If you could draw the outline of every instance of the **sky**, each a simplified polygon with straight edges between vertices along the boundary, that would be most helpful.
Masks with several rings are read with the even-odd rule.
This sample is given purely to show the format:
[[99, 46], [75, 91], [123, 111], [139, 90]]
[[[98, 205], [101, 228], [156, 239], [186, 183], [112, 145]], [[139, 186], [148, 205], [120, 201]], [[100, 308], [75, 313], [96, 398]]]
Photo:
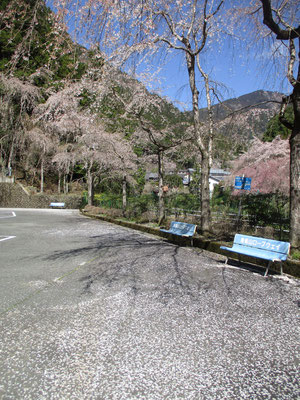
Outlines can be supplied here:
[[[202, 62], [202, 66], [207, 73], [218, 83], [218, 94], [221, 99], [224, 100], [236, 97], [259, 90], [276, 91], [287, 94], [291, 91], [283, 70], [278, 75], [272, 67], [274, 62], [271, 55], [273, 48], [265, 49], [258, 53], [254, 43], [253, 49], [247, 50], [238, 44], [233, 51], [233, 45], [225, 42], [223, 48], [203, 54]], [[158, 63], [153, 65], [149, 72], [154, 74], [151, 84], [144, 83], [151, 92], [155, 92], [166, 98], [182, 110], [191, 109], [191, 93], [188, 84], [188, 76], [186, 67], [184, 64], [183, 52], [174, 51], [175, 56], [165, 65], [160, 69]], [[204, 85], [199, 82], [198, 88], [200, 92], [199, 103], [199, 107], [206, 107], [205, 95], [203, 90]], [[72, 26], [69, 25], [71, 37], [72, 35]], [[266, 67], [266, 59], [270, 63]], [[283, 60], [277, 61], [278, 65]]]
[[[272, 55], [274, 51], [272, 45], [258, 50], [255, 46], [247, 50], [241, 52], [241, 46], [234, 47], [229, 44], [218, 51], [203, 54], [202, 67], [209, 74], [213, 81], [218, 83], [218, 96], [222, 101], [244, 95], [258, 90], [273, 91], [288, 94], [292, 91], [291, 87], [286, 78], [286, 67], [285, 62], [288, 57], [282, 57], [275, 59]], [[150, 71], [154, 73], [159, 70], [159, 72], [152, 81], [151, 85], [145, 84], [151, 92], [156, 92], [171, 101], [181, 110], [192, 110], [192, 104], [191, 102], [192, 98], [188, 82], [188, 74], [183, 55], [182, 57], [183, 52], [174, 51], [175, 56], [160, 70], [154, 65]], [[200, 92], [199, 101], [199, 108], [206, 107], [206, 101], [203, 82], [198, 79], [198, 88]], [[217, 98], [213, 103], [218, 103]]]
[[[277, 74], [272, 67], [274, 63], [272, 57], [269, 57], [269, 65], [264, 65], [259, 55], [251, 54], [243, 57], [235, 56], [230, 52], [225, 51], [216, 58], [205, 65], [206, 69], [220, 85], [220, 97], [224, 100], [241, 96], [258, 90], [275, 91], [287, 94], [291, 90], [283, 72]], [[161, 95], [166, 97], [181, 109], [191, 109], [191, 94], [188, 82], [188, 74], [186, 69], [181, 60], [178, 58], [170, 61], [160, 72], [158, 76], [158, 84], [156, 89]], [[200, 107], [206, 107], [205, 92], [200, 90], [205, 86], [199, 82], [200, 95], [199, 99]]]

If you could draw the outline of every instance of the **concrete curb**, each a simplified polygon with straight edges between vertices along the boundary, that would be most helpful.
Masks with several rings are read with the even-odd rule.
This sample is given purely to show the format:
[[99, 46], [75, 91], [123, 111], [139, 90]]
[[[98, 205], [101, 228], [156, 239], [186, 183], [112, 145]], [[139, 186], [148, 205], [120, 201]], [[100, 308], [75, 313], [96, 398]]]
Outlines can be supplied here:
[[[94, 214], [80, 210], [81, 213], [85, 216], [126, 227], [132, 229], [148, 233], [165, 238], [176, 244], [183, 246], [190, 246], [191, 244], [190, 238], [183, 237], [166, 233], [157, 228], [141, 225], [133, 222], [125, 221], [98, 214]], [[201, 249], [227, 257], [234, 260], [238, 260], [238, 256], [233, 253], [230, 253], [220, 249], [220, 246], [224, 245], [228, 246], [232, 245], [225, 242], [214, 241], [206, 239], [203, 237], [193, 237], [193, 246]], [[283, 263], [283, 269], [284, 273], [295, 277], [300, 278], [300, 261], [288, 260]], [[260, 267], [267, 267], [267, 261], [246, 256], [241, 255], [239, 259], [243, 262], [256, 265]], [[270, 269], [271, 271], [279, 273], [281, 268], [273, 263]]]

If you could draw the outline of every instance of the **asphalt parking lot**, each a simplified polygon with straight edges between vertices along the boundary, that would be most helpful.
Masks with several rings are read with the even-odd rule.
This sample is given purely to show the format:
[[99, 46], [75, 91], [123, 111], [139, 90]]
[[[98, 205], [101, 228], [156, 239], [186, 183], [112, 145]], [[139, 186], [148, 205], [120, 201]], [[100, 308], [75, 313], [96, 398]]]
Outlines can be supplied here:
[[213, 255], [190, 248], [181, 248], [155, 237], [103, 222], [87, 218], [72, 210], [17, 210], [0, 209], [0, 330], [0, 399], [111, 399], [115, 400], [206, 399], [299, 399], [299, 325], [300, 281], [289, 277], [272, 276], [265, 278], [261, 274], [224, 264]]

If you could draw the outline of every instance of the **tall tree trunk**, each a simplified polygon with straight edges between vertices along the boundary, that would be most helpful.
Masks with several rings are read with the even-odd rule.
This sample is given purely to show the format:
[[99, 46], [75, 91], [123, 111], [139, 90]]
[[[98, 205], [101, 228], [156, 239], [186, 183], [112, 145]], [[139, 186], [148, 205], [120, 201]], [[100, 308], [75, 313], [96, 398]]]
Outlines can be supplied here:
[[61, 171], [59, 171], [58, 174], [58, 188], [57, 186], [58, 190], [58, 194], [62, 193], [61, 192]]
[[68, 192], [68, 175], [66, 174], [64, 174], [63, 182], [64, 190], [64, 194], [67, 194]]
[[208, 116], [209, 124], [208, 146], [209, 168], [209, 170], [212, 166], [213, 146], [214, 128], [213, 115], [212, 108], [210, 91], [209, 78], [208, 74], [205, 73], [200, 64], [199, 55], [197, 58], [197, 65], [200, 72], [204, 80], [205, 84], [206, 99], [207, 105]]
[[201, 230], [203, 234], [210, 232], [210, 207], [209, 184], [209, 171], [210, 167], [209, 162], [209, 151], [208, 147], [203, 139], [201, 131], [201, 127], [199, 111], [199, 102], [198, 98], [199, 94], [196, 84], [195, 67], [195, 56], [187, 52], [186, 55], [186, 59], [189, 77], [189, 81], [190, 87], [192, 94], [193, 115], [194, 131], [196, 143], [199, 150], [201, 154], [201, 188], [200, 193], [201, 215]]
[[158, 185], [158, 221], [159, 225], [164, 221], [165, 217], [165, 208], [164, 197], [163, 186], [164, 178], [163, 159], [163, 155], [162, 151], [158, 150], [158, 180], [159, 178]]
[[300, 73], [298, 73], [298, 81], [293, 92], [293, 103], [295, 119], [294, 120], [294, 124], [290, 140], [290, 210], [290, 241], [292, 248], [300, 250]]
[[43, 193], [44, 191], [44, 158], [43, 155], [41, 159], [40, 174], [40, 192]]
[[65, 167], [64, 176], [63, 184], [64, 186], [64, 194], [68, 194], [69, 190], [69, 182], [68, 178], [70, 170], [70, 162], [68, 161]]
[[211, 218], [210, 201], [209, 180], [210, 162], [209, 155], [203, 152], [201, 163], [201, 199], [201, 225], [203, 233], [207, 233], [210, 232], [210, 224]]
[[87, 171], [87, 175], [88, 191], [88, 205], [93, 205], [94, 201], [94, 179], [93, 174], [91, 170], [92, 168], [92, 164], [90, 164]]
[[9, 173], [12, 169], [12, 164], [14, 152], [15, 143], [15, 139], [13, 139], [11, 145], [8, 159], [7, 166]]
[[125, 215], [125, 214], [127, 206], [127, 179], [126, 174], [123, 175], [122, 186], [122, 211], [124, 217]]

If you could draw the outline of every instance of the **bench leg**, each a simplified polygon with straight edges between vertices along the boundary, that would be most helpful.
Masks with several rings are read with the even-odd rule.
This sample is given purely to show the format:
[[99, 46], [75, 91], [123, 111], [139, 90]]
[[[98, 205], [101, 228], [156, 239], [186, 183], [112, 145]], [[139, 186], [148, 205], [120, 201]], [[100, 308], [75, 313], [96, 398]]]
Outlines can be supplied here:
[[229, 263], [228, 262], [228, 257], [226, 257], [225, 264]]
[[272, 261], [269, 261], [265, 272], [264, 276], [267, 276], [269, 269], [270, 265]]
[[280, 264], [280, 274], [283, 275], [283, 265], [281, 261]]

